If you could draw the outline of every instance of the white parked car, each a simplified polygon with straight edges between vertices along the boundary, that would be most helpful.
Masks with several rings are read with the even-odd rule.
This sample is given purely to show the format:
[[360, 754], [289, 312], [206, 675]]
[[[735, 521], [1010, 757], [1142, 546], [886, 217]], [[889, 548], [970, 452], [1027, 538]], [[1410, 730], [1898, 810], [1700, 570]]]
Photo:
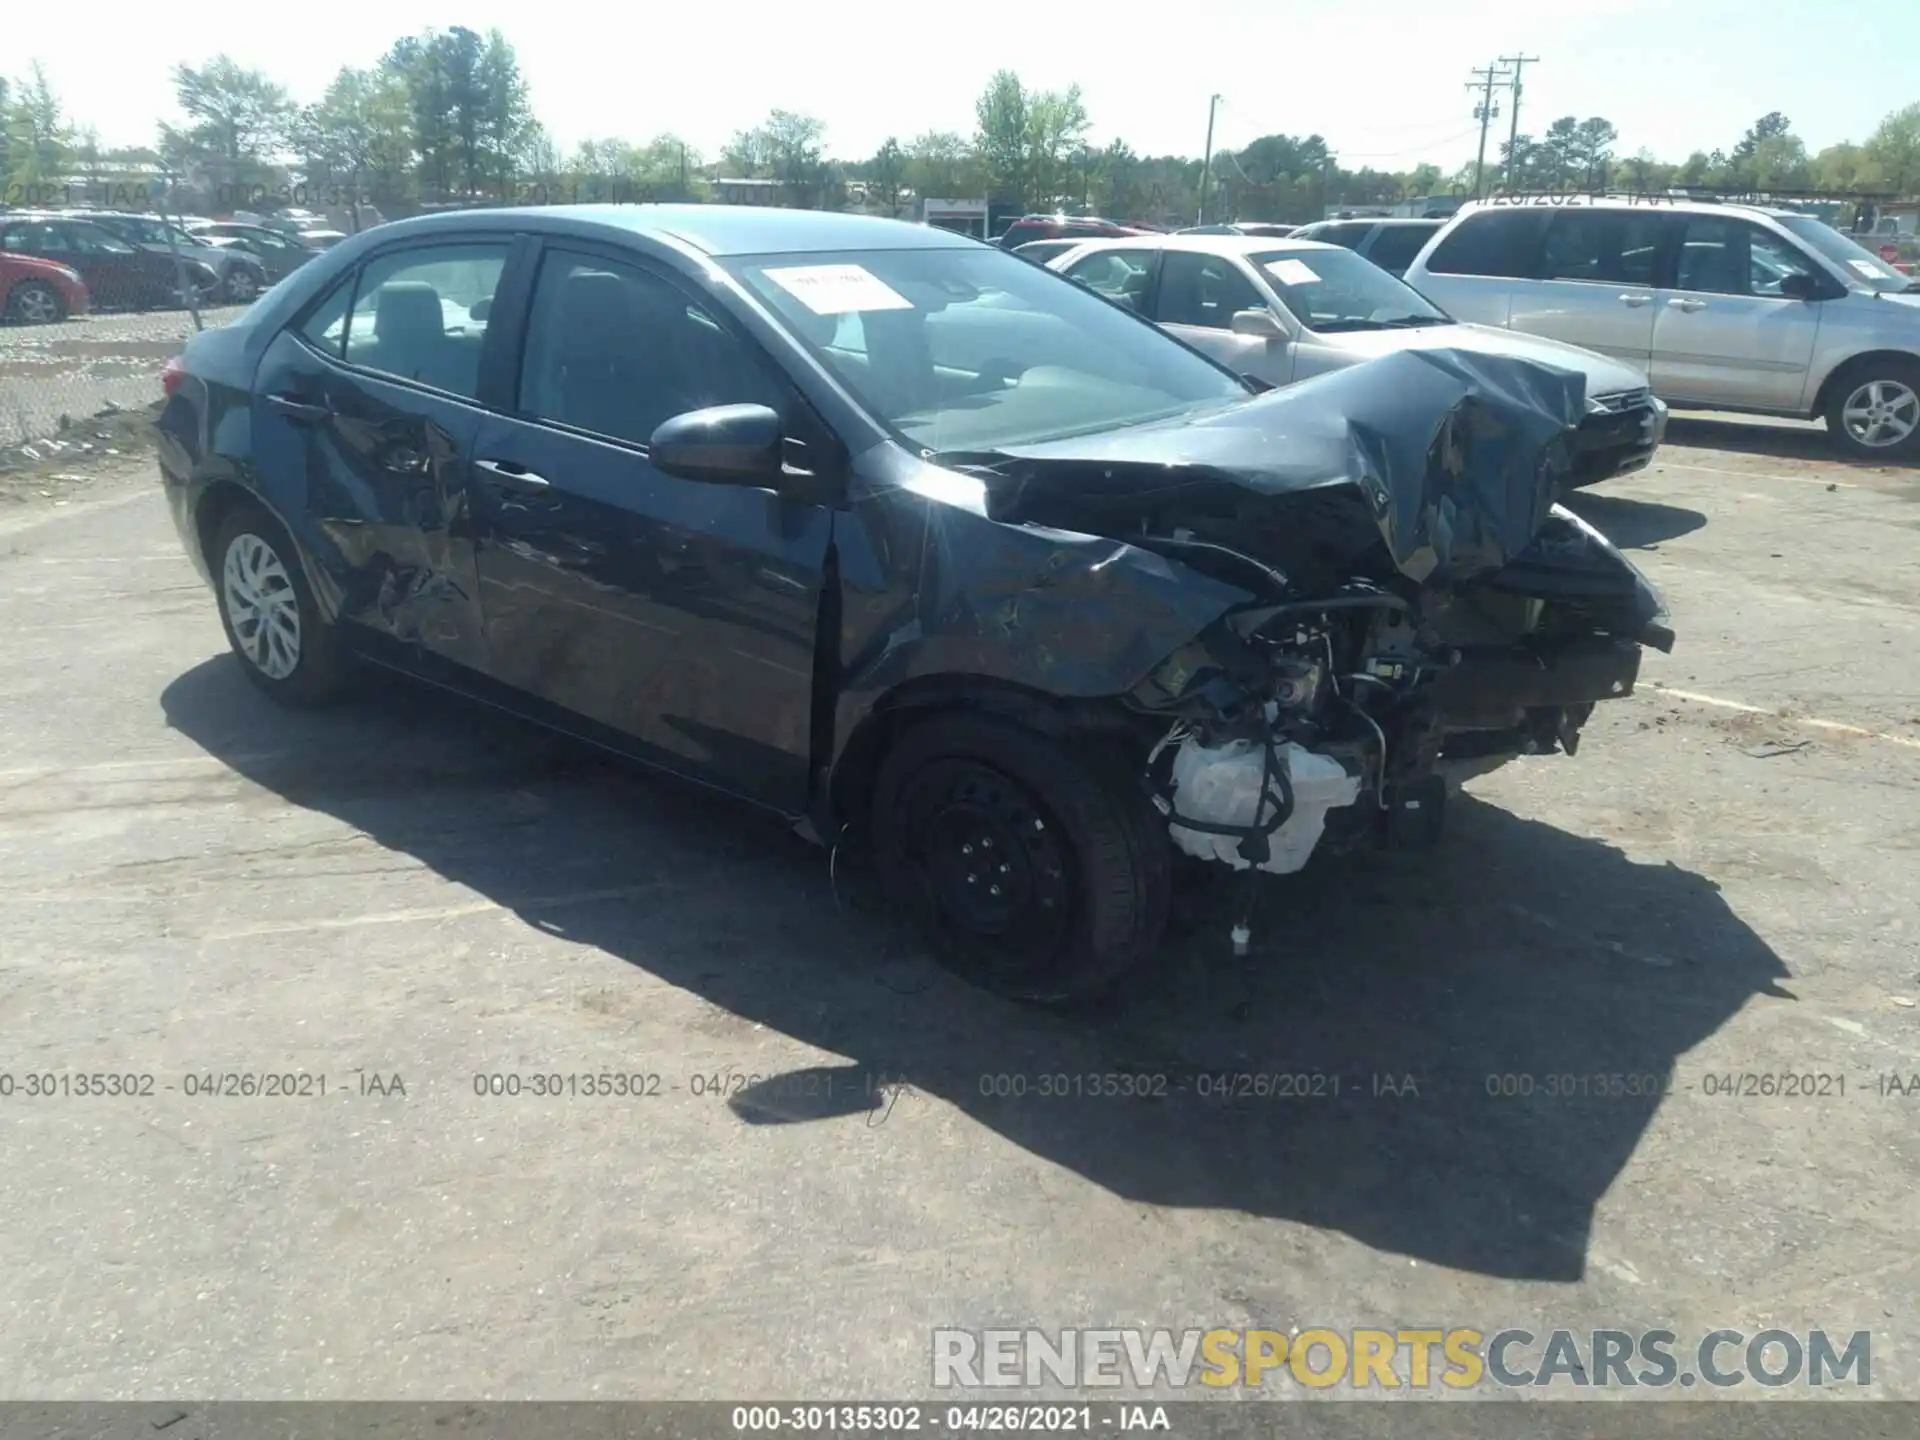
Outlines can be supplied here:
[[1920, 457], [1920, 283], [1820, 220], [1774, 208], [1675, 198], [1595, 199], [1552, 195], [1465, 207], [1425, 248], [1406, 273], [1408, 282], [1464, 319], [1596, 348], [1648, 372], [1655, 392], [1675, 406], [1824, 420], [1838, 448], [1861, 459]]
[[1664, 437], [1668, 409], [1652, 395], [1645, 372], [1594, 351], [1492, 327], [1460, 323], [1370, 261], [1342, 246], [1288, 239], [1176, 234], [1089, 241], [1049, 262], [1049, 267], [1145, 317], [1236, 372], [1277, 387], [1393, 352], [1419, 348], [1447, 348], [1517, 357], [1584, 375], [1590, 414], [1579, 434], [1574, 484], [1590, 484], [1645, 467]]

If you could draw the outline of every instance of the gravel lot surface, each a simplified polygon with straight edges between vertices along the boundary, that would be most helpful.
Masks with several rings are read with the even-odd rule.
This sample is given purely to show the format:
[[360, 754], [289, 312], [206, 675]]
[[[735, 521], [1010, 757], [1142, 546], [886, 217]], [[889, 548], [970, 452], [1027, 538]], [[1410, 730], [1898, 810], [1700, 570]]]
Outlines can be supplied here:
[[[38, 497], [0, 512], [0, 1071], [15, 1077], [0, 1184], [0, 1386], [13, 1398], [894, 1397], [928, 1393], [935, 1326], [1405, 1326], [1872, 1330], [1874, 1396], [1918, 1399], [1920, 1097], [1883, 1094], [1884, 1076], [1920, 1073], [1920, 585], [1920, 472], [1836, 464], [1804, 428], [1679, 418], [1658, 466], [1577, 501], [1667, 592], [1681, 641], [1632, 699], [1603, 707], [1577, 757], [1525, 761], [1473, 784], [1433, 857], [1375, 857], [1273, 886], [1246, 981], [1227, 963], [1223, 915], [1170, 943], [1166, 973], [1118, 1012], [1070, 1021], [998, 1004], [942, 976], [852, 900], [837, 905], [824, 856], [753, 819], [520, 728], [393, 685], [321, 716], [277, 713], [242, 680], [145, 465], [105, 472], [61, 510]], [[1037, 1076], [1124, 1071], [1337, 1076], [1340, 1093], [1306, 1100], [1039, 1098]], [[651, 1099], [477, 1095], [476, 1075], [656, 1074]], [[23, 1098], [26, 1075], [153, 1075], [150, 1097]], [[190, 1076], [325, 1075], [324, 1097], [190, 1096]], [[1546, 1095], [1553, 1075], [1657, 1076], [1663, 1096]], [[1722, 1076], [1842, 1076], [1814, 1096], [1721, 1094]], [[1531, 1098], [1489, 1095], [1507, 1077], [1530, 1077]], [[1023, 1076], [1025, 1098], [983, 1093]]]

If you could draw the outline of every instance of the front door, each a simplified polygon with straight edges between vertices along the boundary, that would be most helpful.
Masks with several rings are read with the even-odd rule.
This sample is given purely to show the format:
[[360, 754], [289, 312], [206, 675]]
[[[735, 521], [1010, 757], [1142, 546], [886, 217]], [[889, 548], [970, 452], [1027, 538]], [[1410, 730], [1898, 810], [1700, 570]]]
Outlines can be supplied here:
[[487, 667], [469, 503], [469, 467], [482, 413], [478, 403], [493, 300], [512, 245], [504, 236], [493, 240], [418, 244], [379, 252], [320, 301], [303, 322], [276, 337], [261, 360], [254, 389], [254, 447], [263, 488], [319, 565], [341, 617], [408, 651], [423, 651], [483, 673]]
[[1545, 235], [1536, 278], [1512, 281], [1508, 328], [1557, 340], [1618, 358], [1644, 371], [1650, 364], [1662, 258], [1676, 228], [1672, 217], [1651, 209], [1571, 208], [1554, 211]]
[[1663, 292], [1656, 319], [1652, 373], [1657, 393], [1671, 402], [1742, 409], [1795, 411], [1801, 408], [1823, 304], [1781, 295], [1786, 276], [1799, 273], [1827, 284], [1822, 268], [1783, 238], [1747, 220], [1729, 216], [1687, 216], [1672, 289]]
[[1235, 260], [1228, 256], [1170, 249], [1163, 254], [1154, 300], [1154, 319], [1169, 332], [1239, 375], [1251, 376], [1279, 387], [1293, 380], [1294, 348], [1289, 339], [1239, 335], [1232, 330], [1233, 315], [1247, 309], [1273, 314], [1273, 307]]
[[620, 258], [554, 246], [543, 253], [528, 307], [515, 416], [488, 415], [475, 451], [475, 504], [483, 538], [477, 560], [493, 674], [508, 684], [627, 736], [654, 761], [793, 814], [808, 801], [815, 642], [833, 512], [764, 491], [674, 478], [650, 465], [646, 445], [660, 422], [686, 411], [727, 403], [765, 403], [802, 427], [801, 403], [762, 351], [676, 276]]

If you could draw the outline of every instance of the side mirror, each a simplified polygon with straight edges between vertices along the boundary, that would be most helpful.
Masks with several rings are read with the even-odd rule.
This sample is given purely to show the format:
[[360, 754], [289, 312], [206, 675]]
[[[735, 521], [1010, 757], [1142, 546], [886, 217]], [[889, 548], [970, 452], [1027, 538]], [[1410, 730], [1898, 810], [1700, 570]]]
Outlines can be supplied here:
[[766, 405], [736, 404], [699, 409], [668, 418], [653, 433], [648, 446], [652, 463], [663, 472], [685, 479], [774, 490], [783, 490], [783, 428], [779, 415]]
[[1780, 281], [1779, 293], [1786, 298], [1808, 301], [1820, 298], [1824, 289], [1813, 275], [1797, 272], [1786, 274]]
[[1234, 313], [1230, 322], [1231, 333], [1245, 337], [1269, 340], [1279, 340], [1287, 338], [1286, 332], [1277, 319], [1268, 309], [1244, 309]]

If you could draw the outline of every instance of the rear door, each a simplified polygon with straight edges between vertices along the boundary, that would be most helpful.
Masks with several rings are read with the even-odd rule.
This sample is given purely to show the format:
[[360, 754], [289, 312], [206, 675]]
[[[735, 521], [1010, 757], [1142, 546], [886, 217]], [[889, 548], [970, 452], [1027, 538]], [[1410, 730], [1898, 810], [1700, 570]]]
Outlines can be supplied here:
[[814, 647], [834, 512], [765, 491], [679, 479], [652, 467], [647, 444], [661, 421], [719, 403], [764, 403], [782, 412], [791, 433], [828, 440], [770, 358], [685, 278], [627, 253], [549, 243], [526, 301], [515, 305], [521, 359], [507, 414], [489, 415], [478, 438], [474, 482], [479, 574], [493, 673], [506, 683], [627, 737], [641, 753], [666, 766], [791, 814], [804, 811], [809, 793]]
[[1544, 236], [1536, 277], [1512, 282], [1509, 323], [1511, 329], [1566, 342], [1623, 360], [1643, 370], [1650, 368], [1657, 294], [1664, 258], [1677, 232], [1675, 216], [1650, 208], [1569, 208], [1554, 210]]
[[490, 308], [516, 241], [505, 233], [416, 242], [376, 251], [271, 343], [256, 373], [253, 414], [256, 467], [263, 490], [322, 571], [328, 595], [345, 619], [363, 629], [359, 639], [403, 663], [437, 657], [483, 673], [489, 666], [475, 570], [469, 472], [484, 394], [499, 366]]
[[1283, 327], [1288, 326], [1237, 260], [1230, 256], [1170, 248], [1163, 252], [1153, 299], [1153, 318], [1170, 333], [1242, 376], [1253, 376], [1277, 386], [1291, 382], [1294, 346], [1285, 340], [1235, 334], [1230, 326], [1234, 315], [1243, 309], [1267, 312]]
[[1663, 290], [1655, 321], [1652, 374], [1657, 392], [1667, 400], [1699, 405], [1768, 410], [1800, 410], [1825, 302], [1796, 299], [1780, 295], [1782, 280], [1796, 273], [1827, 283], [1823, 268], [1784, 238], [1744, 218], [1728, 215], [1690, 215], [1678, 218], [1682, 234], [1670, 288]]

